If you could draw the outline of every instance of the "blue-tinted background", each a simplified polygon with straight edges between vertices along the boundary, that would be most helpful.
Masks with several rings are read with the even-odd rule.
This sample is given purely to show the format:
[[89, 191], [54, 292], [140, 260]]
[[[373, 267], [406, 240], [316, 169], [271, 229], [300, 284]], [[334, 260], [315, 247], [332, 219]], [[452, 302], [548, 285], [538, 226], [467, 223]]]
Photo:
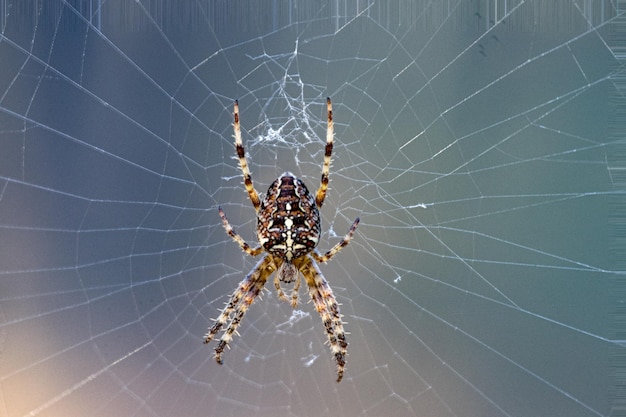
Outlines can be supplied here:
[[[337, 415], [356, 416], [620, 416], [623, 361], [624, 179], [624, 17], [613, 1], [578, 1], [316, 2], [164, 1], [5, 1], [1, 3], [0, 69], [0, 416], [76, 416]], [[329, 193], [322, 211], [324, 233], [319, 249], [325, 251], [337, 242], [357, 215], [362, 220], [354, 239], [333, 261], [321, 267], [341, 305], [349, 342], [346, 376], [337, 384], [321, 321], [311, 303], [303, 302], [295, 311], [277, 299], [272, 287], [250, 308], [221, 368], [201, 339], [237, 285], [255, 264], [224, 232], [216, 208], [221, 205], [240, 234], [254, 244], [255, 213], [243, 188], [232, 139], [232, 103], [239, 98], [243, 135], [257, 189], [262, 193], [282, 171], [293, 171], [314, 190], [319, 180], [326, 132], [325, 97], [333, 99], [336, 142]]]

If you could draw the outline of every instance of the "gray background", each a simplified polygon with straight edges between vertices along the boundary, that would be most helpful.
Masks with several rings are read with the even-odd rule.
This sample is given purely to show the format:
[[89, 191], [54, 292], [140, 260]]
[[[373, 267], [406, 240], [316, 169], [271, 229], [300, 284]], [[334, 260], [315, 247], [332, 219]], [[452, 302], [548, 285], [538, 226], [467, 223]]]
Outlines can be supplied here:
[[[309, 415], [384, 416], [620, 416], [620, 376], [623, 369], [623, 263], [624, 189], [623, 110], [622, 13], [609, 1], [310, 2], [306, 5], [275, 1], [120, 2], [96, 1], [1, 2], [0, 71], [0, 416], [176, 416]], [[232, 139], [232, 102], [239, 98], [243, 133], [257, 190], [263, 192], [282, 171], [291, 170], [314, 189], [319, 181], [325, 136], [325, 97], [333, 98], [336, 142], [330, 190], [322, 212], [324, 232], [320, 251], [335, 245], [357, 215], [362, 222], [351, 244], [322, 269], [341, 305], [350, 344], [345, 379], [337, 385], [320, 318], [301, 289], [302, 303], [295, 312], [270, 290], [250, 308], [221, 368], [201, 338], [240, 280], [255, 264], [223, 231], [216, 207], [221, 204], [240, 235], [254, 243], [254, 212], [241, 182]]]

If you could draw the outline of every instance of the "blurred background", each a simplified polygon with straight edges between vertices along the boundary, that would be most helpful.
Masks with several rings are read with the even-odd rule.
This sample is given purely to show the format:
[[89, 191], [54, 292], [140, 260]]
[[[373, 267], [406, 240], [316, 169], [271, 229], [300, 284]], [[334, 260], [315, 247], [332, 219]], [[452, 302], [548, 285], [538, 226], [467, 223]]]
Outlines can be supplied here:
[[[363, 1], [198, 1], [3, 0], [0, 11], [0, 416], [570, 416], [619, 416], [625, 412], [624, 310], [626, 150], [624, 144], [626, 20], [620, 2], [583, 0]], [[318, 249], [325, 252], [341, 238], [357, 215], [362, 221], [350, 245], [321, 268], [341, 305], [349, 342], [346, 374], [339, 385], [320, 318], [303, 288], [297, 310], [278, 300], [272, 286], [250, 307], [221, 367], [201, 339], [239, 282], [256, 264], [224, 232], [216, 207], [221, 204], [235, 229], [250, 243], [255, 244], [255, 213], [242, 184], [232, 138], [232, 104], [238, 98], [243, 137], [257, 191], [262, 192], [284, 171], [292, 171], [314, 190], [319, 182], [326, 134], [325, 97], [334, 100], [335, 140], [330, 189], [322, 213], [323, 235]]]

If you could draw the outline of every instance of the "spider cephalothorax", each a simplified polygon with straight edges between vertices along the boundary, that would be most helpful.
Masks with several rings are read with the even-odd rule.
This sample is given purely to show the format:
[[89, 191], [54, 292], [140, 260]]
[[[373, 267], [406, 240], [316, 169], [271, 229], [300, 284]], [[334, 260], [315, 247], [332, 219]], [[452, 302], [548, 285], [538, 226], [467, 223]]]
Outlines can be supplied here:
[[257, 237], [261, 246], [252, 248], [234, 231], [220, 206], [219, 213], [226, 231], [245, 252], [255, 257], [262, 252], [266, 254], [235, 290], [223, 311], [205, 336], [204, 343], [209, 343], [223, 326], [227, 326], [215, 350], [215, 359], [221, 365], [223, 352], [230, 342], [248, 308], [261, 291], [270, 275], [276, 271], [274, 283], [279, 299], [289, 301], [279, 283], [290, 283], [295, 281], [290, 302], [293, 307], [297, 307], [300, 275], [304, 277], [308, 287], [310, 296], [324, 324], [331, 350], [337, 364], [337, 382], [341, 381], [344, 371], [347, 348], [341, 313], [331, 289], [315, 262], [325, 263], [350, 242], [359, 222], [357, 218], [343, 239], [322, 256], [315, 251], [321, 232], [319, 209], [324, 201], [329, 181], [329, 171], [334, 139], [331, 101], [327, 98], [327, 112], [328, 118], [327, 137], [321, 181], [315, 197], [310, 193], [304, 183], [289, 172], [283, 173], [269, 188], [265, 197], [261, 200], [253, 185], [241, 137], [238, 102], [234, 106], [234, 123], [235, 143], [246, 190], [257, 213]]

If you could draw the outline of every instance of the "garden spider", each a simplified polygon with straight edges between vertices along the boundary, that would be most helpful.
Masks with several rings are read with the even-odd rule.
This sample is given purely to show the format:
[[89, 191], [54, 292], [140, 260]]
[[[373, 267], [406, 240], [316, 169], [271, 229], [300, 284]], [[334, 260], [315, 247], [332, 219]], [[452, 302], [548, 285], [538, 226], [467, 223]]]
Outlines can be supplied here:
[[[269, 276], [276, 271], [274, 283], [279, 299], [290, 302], [293, 308], [297, 307], [301, 273], [307, 283], [310, 296], [324, 324], [331, 352], [337, 364], [337, 383], [343, 378], [347, 348], [347, 343], [338, 304], [328, 283], [315, 262], [325, 263], [348, 244], [358, 226], [359, 218], [354, 221], [347, 234], [336, 245], [323, 255], [314, 250], [318, 243], [321, 232], [319, 209], [322, 205], [327, 192], [334, 135], [331, 99], [327, 98], [327, 138], [320, 186], [315, 196], [310, 193], [304, 183], [290, 172], [286, 172], [273, 182], [262, 201], [253, 185], [241, 136], [238, 102], [234, 102], [234, 133], [236, 150], [247, 193], [257, 213], [257, 235], [260, 246], [253, 248], [238, 235], [229, 223], [221, 207], [219, 213], [227, 233], [248, 255], [256, 256], [265, 251], [265, 255], [239, 285], [223, 310], [204, 338], [204, 344], [209, 343], [224, 325], [228, 324], [215, 349], [215, 358], [218, 364], [222, 364], [222, 353], [231, 341], [247, 310], [262, 290]], [[295, 281], [290, 300], [281, 289], [280, 282], [290, 283]]]

